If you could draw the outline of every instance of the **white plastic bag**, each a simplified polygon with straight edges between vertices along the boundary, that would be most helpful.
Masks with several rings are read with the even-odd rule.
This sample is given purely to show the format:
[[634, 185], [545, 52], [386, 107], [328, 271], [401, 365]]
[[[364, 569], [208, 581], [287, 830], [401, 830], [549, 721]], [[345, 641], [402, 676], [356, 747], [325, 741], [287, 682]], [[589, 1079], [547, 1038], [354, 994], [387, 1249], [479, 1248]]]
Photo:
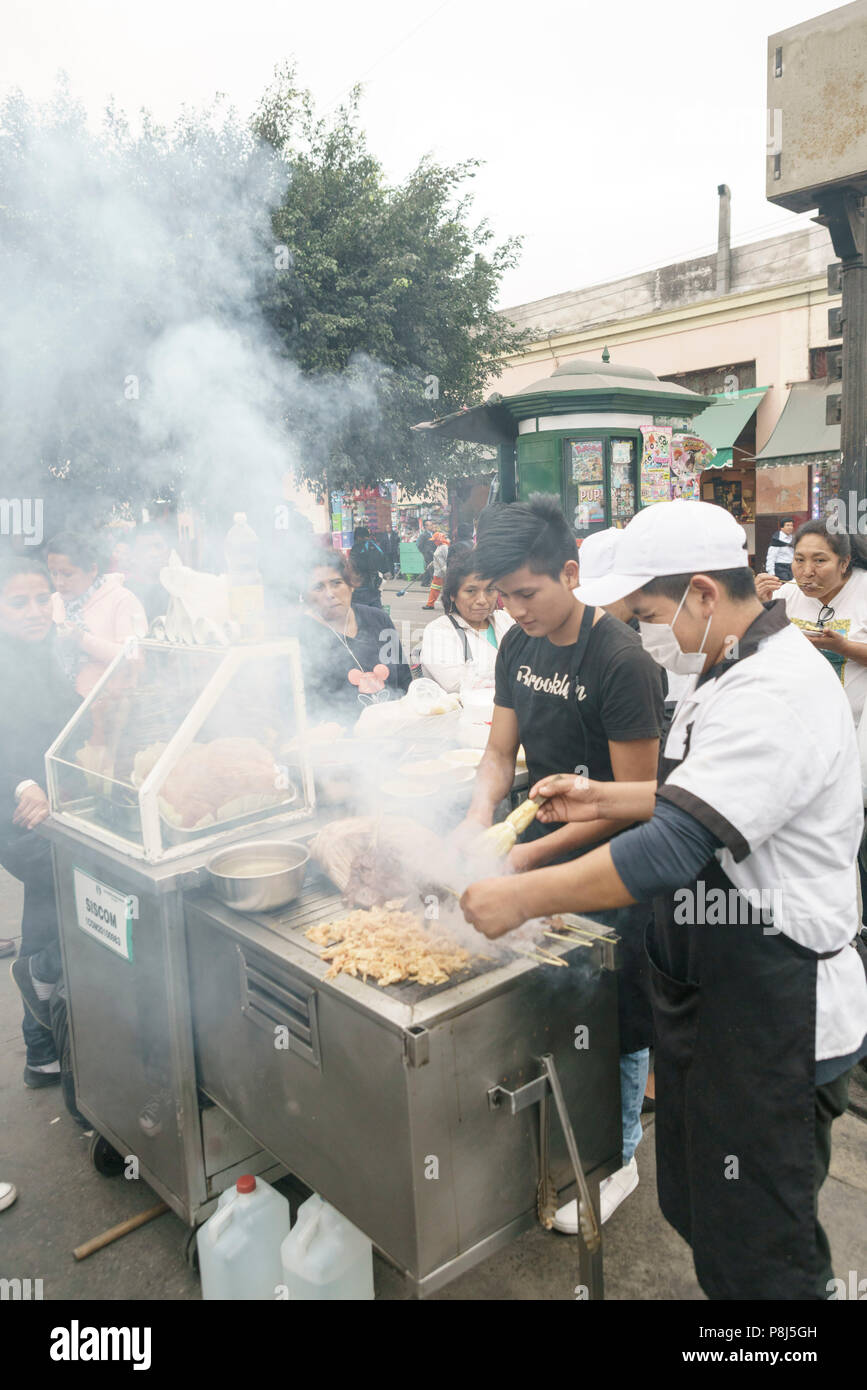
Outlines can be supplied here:
[[460, 701], [457, 695], [447, 693], [435, 682], [426, 677], [412, 682], [407, 693], [402, 699], [369, 706], [362, 713], [355, 727], [355, 735], [359, 737], [389, 737], [396, 736], [412, 738], [454, 738], [460, 713]]

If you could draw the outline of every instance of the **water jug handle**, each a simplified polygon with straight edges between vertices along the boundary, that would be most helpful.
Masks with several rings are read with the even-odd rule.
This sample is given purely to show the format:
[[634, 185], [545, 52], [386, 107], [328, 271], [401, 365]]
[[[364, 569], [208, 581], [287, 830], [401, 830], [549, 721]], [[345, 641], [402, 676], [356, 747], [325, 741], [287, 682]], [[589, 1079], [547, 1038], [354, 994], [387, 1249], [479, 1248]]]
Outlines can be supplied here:
[[321, 1212], [317, 1211], [308, 1221], [298, 1236], [298, 1243], [304, 1253], [307, 1253], [310, 1244], [319, 1224]]
[[220, 1236], [224, 1228], [233, 1220], [234, 1212], [234, 1203], [229, 1203], [223, 1208], [217, 1211], [211, 1218], [208, 1224], [208, 1230], [212, 1245]]

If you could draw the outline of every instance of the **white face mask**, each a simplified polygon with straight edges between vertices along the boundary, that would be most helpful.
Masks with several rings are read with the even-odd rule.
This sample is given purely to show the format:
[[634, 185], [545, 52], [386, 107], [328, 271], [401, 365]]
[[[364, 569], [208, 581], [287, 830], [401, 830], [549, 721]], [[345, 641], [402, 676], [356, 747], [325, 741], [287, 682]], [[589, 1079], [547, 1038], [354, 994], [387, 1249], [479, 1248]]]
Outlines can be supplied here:
[[711, 621], [709, 617], [698, 652], [683, 652], [673, 629], [689, 591], [688, 585], [670, 624], [639, 622], [639, 632], [643, 648], [657, 663], [674, 673], [685, 675], [702, 674], [705, 662], [704, 645], [707, 637]]

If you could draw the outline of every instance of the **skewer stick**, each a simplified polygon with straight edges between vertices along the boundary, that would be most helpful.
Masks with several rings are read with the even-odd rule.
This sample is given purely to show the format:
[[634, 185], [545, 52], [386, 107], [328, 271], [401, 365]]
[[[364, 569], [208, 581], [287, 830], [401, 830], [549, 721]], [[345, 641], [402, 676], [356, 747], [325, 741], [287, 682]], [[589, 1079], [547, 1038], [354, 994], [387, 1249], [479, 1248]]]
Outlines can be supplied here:
[[552, 954], [549, 954], [529, 948], [523, 948], [519, 946], [513, 946], [512, 949], [518, 954], [533, 961], [537, 964], [548, 965], [554, 965], [567, 968], [569, 963]]
[[564, 942], [572, 946], [579, 944], [579, 939], [575, 936], [571, 936], [563, 935], [551, 930], [546, 930], [542, 933], [546, 936], [550, 937], [557, 941]]
[[566, 965], [567, 963], [559, 956], [541, 946], [537, 946], [533, 949], [544, 958], [559, 965]]
[[78, 1261], [83, 1260], [93, 1253], [141, 1226], [160, 1216], [170, 1209], [165, 1202], [161, 1202], [155, 1206], [111, 1228], [74, 1249], [74, 1258]]

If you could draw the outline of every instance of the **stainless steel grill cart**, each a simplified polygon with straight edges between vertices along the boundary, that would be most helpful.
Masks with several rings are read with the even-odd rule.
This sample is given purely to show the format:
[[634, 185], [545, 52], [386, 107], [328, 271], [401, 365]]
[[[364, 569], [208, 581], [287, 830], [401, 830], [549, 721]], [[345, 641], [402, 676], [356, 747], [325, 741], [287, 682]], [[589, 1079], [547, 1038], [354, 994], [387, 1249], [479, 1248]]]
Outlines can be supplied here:
[[[614, 937], [582, 918], [568, 919], [587, 930], [586, 944], [564, 949], [572, 968], [541, 967], [524, 959], [484, 960], [468, 978], [432, 988], [409, 984], [384, 987], [343, 975], [326, 981], [327, 964], [303, 933], [313, 922], [344, 915], [346, 906], [322, 879], [282, 913], [240, 915], [205, 894], [187, 895], [186, 916], [195, 1043], [200, 1087], [283, 1163], [364, 1231], [422, 1294], [435, 1291], [535, 1223], [540, 1181], [540, 1122], [551, 1108], [544, 1056], [552, 1057], [597, 1209], [599, 1180], [621, 1165], [621, 1129]], [[548, 1139], [550, 1178], [562, 1201], [574, 1194], [574, 1175], [561, 1126], [554, 1120]], [[585, 1258], [579, 1281], [601, 1297], [601, 1259]]]
[[[114, 1151], [138, 1159], [140, 1174], [191, 1228], [206, 1217], [220, 1192], [242, 1172], [295, 1173], [354, 1222], [423, 1295], [436, 1290], [533, 1225], [540, 1210], [572, 1196], [580, 1173], [588, 1241], [580, 1242], [577, 1281], [601, 1297], [601, 1253], [590, 1204], [598, 1210], [598, 1181], [620, 1165], [621, 1135], [614, 937], [577, 917], [584, 942], [565, 948], [568, 971], [496, 954], [442, 987], [378, 986], [341, 975], [326, 981], [327, 965], [303, 933], [310, 924], [346, 911], [332, 884], [312, 874], [300, 900], [273, 914], [238, 914], [205, 892], [203, 867], [215, 847], [253, 837], [304, 839], [315, 829], [297, 645], [289, 642], [219, 651], [145, 643], [118, 659], [48, 753], [51, 816], [44, 829], [52, 843], [79, 1108]], [[260, 768], [273, 758], [273, 786], [223, 798], [248, 776], [247, 754]], [[185, 759], [203, 758], [208, 777], [182, 777]], [[222, 740], [237, 761], [227, 768], [209, 759]]]

